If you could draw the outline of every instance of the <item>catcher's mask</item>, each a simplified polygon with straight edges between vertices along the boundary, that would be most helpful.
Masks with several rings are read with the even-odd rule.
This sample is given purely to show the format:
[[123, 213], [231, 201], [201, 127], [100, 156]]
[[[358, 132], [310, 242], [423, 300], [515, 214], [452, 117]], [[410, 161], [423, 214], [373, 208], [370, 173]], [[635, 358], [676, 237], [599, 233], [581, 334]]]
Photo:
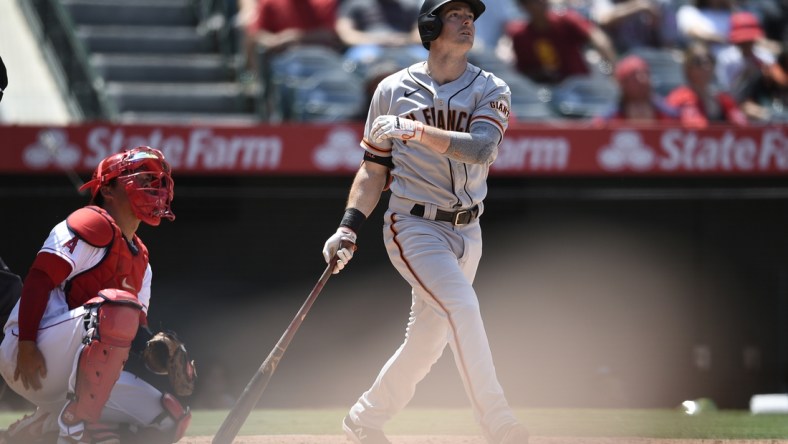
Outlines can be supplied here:
[[418, 29], [423, 46], [428, 50], [430, 49], [430, 42], [438, 38], [441, 32], [443, 24], [439, 16], [439, 11], [444, 5], [453, 1], [460, 1], [469, 5], [474, 14], [474, 21], [480, 17], [486, 8], [484, 3], [480, 0], [425, 0], [421, 7], [418, 19]]
[[80, 187], [80, 191], [89, 189], [94, 201], [101, 187], [108, 184], [110, 180], [115, 179], [123, 185], [134, 213], [140, 220], [152, 226], [159, 225], [162, 217], [171, 221], [176, 218], [170, 207], [174, 194], [174, 183], [171, 177], [171, 168], [161, 151], [145, 146], [140, 146], [110, 156], [102, 160], [94, 172], [91, 180]]

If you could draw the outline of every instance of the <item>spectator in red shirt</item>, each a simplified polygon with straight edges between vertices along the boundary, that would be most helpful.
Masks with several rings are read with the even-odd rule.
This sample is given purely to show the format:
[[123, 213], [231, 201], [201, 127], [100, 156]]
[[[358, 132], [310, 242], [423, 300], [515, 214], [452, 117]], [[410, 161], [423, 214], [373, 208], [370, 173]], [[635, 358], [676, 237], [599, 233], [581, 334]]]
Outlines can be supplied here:
[[696, 128], [705, 128], [711, 123], [728, 123], [740, 126], [747, 126], [747, 116], [740, 109], [734, 98], [729, 94], [716, 90], [713, 85], [715, 62], [707, 45], [700, 42], [694, 42], [689, 45], [685, 51], [684, 58], [684, 71], [687, 84], [676, 88], [667, 96], [667, 103], [678, 109], [681, 121], [684, 126]]
[[609, 115], [601, 117], [597, 122], [616, 122], [625, 121], [629, 123], [651, 123], [677, 121], [679, 113], [653, 92], [648, 64], [638, 56], [631, 55], [624, 58], [617, 64], [614, 74], [620, 89], [621, 96], [618, 105]]
[[311, 44], [325, 45], [339, 50], [340, 42], [334, 30], [337, 8], [337, 0], [241, 0], [239, 17], [245, 17], [245, 48], [248, 68], [254, 72], [258, 69], [256, 52], [258, 48], [270, 54], [281, 52], [294, 45]]
[[539, 83], [557, 84], [571, 75], [586, 75], [591, 72], [584, 56], [585, 47], [589, 44], [595, 48], [604, 60], [612, 63], [617, 57], [610, 40], [601, 29], [572, 10], [567, 9], [560, 14], [549, 9], [548, 0], [519, 0], [528, 17], [528, 21], [510, 25], [508, 32], [511, 38], [513, 51], [517, 69], [522, 73]]

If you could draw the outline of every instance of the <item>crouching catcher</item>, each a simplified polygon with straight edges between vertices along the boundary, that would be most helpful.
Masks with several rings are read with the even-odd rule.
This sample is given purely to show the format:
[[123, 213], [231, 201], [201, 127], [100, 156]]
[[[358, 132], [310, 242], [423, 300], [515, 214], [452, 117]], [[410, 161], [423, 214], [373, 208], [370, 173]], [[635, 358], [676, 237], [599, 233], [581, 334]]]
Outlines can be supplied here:
[[174, 215], [170, 209], [174, 189], [169, 165], [160, 151], [147, 147], [138, 147], [104, 158], [83, 188], [91, 193], [90, 204], [75, 211], [52, 229], [24, 279], [21, 295], [4, 326], [4, 336], [0, 349], [0, 373], [9, 387], [36, 406], [35, 412], [11, 425], [0, 437], [0, 443], [116, 444], [125, 443], [167, 444], [177, 442], [185, 433], [191, 418], [189, 409], [173, 394], [165, 393], [124, 369], [134, 339], [139, 331], [147, 330], [147, 314], [151, 299], [152, 270], [148, 260], [148, 250], [136, 233], [141, 221], [156, 227], [162, 219], [174, 220]]

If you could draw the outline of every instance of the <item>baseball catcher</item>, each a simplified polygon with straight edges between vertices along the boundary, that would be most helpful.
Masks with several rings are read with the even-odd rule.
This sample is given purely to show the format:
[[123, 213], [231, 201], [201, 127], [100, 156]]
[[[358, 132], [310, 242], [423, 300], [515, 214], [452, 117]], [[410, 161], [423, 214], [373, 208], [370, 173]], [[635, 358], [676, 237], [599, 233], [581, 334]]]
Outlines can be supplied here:
[[[152, 276], [148, 249], [136, 233], [141, 222], [157, 227], [162, 219], [174, 220], [170, 206], [175, 192], [170, 167], [160, 150], [142, 146], [111, 155], [100, 162], [91, 179], [81, 188], [90, 192], [90, 204], [76, 210], [52, 229], [26, 275], [19, 300], [14, 306], [4, 327], [5, 338], [0, 346], [0, 373], [9, 387], [36, 406], [35, 412], [11, 425], [0, 437], [0, 443], [106, 444], [130, 443], [163, 444], [177, 442], [185, 433], [191, 418], [190, 410], [175, 395], [163, 392], [124, 369], [135, 337], [147, 328]], [[190, 383], [194, 382], [193, 366], [188, 358], [167, 358], [166, 371], [181, 375], [173, 367], [183, 363]]]

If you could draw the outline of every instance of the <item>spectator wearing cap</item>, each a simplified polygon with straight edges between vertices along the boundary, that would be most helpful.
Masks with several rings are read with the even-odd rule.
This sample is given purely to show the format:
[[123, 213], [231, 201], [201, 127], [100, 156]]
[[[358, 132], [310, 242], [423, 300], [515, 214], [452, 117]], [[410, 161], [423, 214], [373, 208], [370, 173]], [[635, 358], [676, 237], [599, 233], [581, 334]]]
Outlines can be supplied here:
[[730, 17], [730, 29], [728, 40], [731, 45], [718, 53], [715, 73], [717, 81], [721, 89], [731, 94], [751, 121], [762, 122], [769, 120], [769, 112], [755, 100], [755, 91], [761, 83], [771, 81], [772, 74], [776, 61], [775, 55], [769, 48], [769, 43], [765, 43], [765, 35], [756, 16], [748, 12], [737, 12]]
[[670, 106], [660, 97], [653, 92], [648, 64], [640, 57], [633, 54], [620, 60], [613, 71], [620, 90], [620, 98], [616, 107], [607, 115], [595, 120], [611, 123], [621, 122], [634, 123], [646, 123], [675, 122], [678, 118], [678, 111]]
[[512, 48], [517, 70], [537, 83], [556, 84], [571, 76], [590, 74], [590, 67], [584, 56], [585, 47], [590, 44], [599, 54], [602, 59], [612, 64], [616, 60], [617, 56], [612, 43], [606, 34], [596, 25], [573, 10], [567, 9], [560, 13], [550, 10], [548, 0], [518, 0], [528, 16], [528, 20], [510, 25], [508, 32], [512, 42]]
[[711, 123], [726, 123], [738, 126], [744, 126], [748, 124], [747, 118], [731, 95], [720, 91], [713, 85], [715, 61], [710, 52], [707, 45], [701, 42], [691, 42], [684, 53], [684, 73], [686, 80], [686, 84], [678, 87], [669, 94], [666, 101], [670, 106], [678, 109], [682, 125], [694, 128], [705, 128]]

